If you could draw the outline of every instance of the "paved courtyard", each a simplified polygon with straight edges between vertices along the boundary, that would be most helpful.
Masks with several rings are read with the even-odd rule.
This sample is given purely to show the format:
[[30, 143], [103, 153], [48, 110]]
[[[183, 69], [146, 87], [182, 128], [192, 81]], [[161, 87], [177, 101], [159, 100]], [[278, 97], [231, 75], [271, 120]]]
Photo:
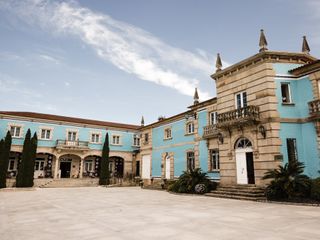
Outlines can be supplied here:
[[52, 239], [56, 240], [79, 239], [105, 239], [109, 240], [122, 239], [194, 239], [244, 239], [248, 240], [261, 239], [320, 239], [320, 207], [293, 206], [211, 198], [199, 196], [174, 195], [159, 191], [143, 190], [139, 188], [110, 188], [94, 187], [90, 188], [38, 189], [31, 191], [0, 192], [0, 240], [14, 239], [21, 240]]

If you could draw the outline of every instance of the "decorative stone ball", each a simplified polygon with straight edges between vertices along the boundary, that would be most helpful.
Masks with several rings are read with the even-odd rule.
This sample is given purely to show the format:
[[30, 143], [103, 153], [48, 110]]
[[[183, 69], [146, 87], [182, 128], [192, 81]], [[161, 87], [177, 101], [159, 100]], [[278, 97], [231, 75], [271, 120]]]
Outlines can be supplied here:
[[202, 194], [206, 193], [206, 186], [203, 184], [197, 184], [195, 187], [195, 192], [198, 194]]

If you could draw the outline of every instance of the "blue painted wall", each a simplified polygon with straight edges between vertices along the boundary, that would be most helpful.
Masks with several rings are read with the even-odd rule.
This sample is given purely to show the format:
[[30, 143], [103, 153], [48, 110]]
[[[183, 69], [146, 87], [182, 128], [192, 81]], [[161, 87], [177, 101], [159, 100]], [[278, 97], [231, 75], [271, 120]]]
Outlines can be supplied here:
[[[53, 128], [52, 140], [39, 140], [38, 146], [45, 147], [56, 147], [56, 141], [59, 139], [66, 140], [66, 133], [67, 129], [73, 129], [78, 130], [78, 136], [80, 141], [90, 141], [90, 132], [101, 132], [102, 140], [101, 138], [102, 143], [104, 142], [105, 136], [107, 131], [104, 129], [99, 129], [82, 127], [78, 127], [70, 125], [63, 125], [43, 123], [35, 122], [23, 121], [0, 119], [0, 139], [4, 137], [7, 131], [8, 127], [8, 123], [15, 123], [23, 125], [23, 135], [25, 135], [29, 127], [33, 135], [34, 132], [39, 132], [40, 127], [48, 127]], [[118, 145], [120, 146], [110, 144], [110, 151], [128, 151], [130, 152], [137, 149], [137, 147], [133, 147], [133, 139], [134, 133], [129, 131], [122, 131], [108, 130], [109, 136], [109, 141], [111, 144], [111, 138], [112, 134], [116, 134], [121, 135], [122, 145]], [[88, 144], [90, 149], [98, 150], [102, 150], [103, 144], [95, 144]], [[13, 138], [13, 145], [23, 145], [24, 138]]]
[[[317, 146], [317, 137], [314, 123], [309, 122], [307, 123], [281, 123], [280, 126], [281, 152], [284, 157], [284, 164], [288, 162], [287, 146], [286, 141], [287, 138], [295, 138], [297, 142], [298, 161], [305, 163], [305, 173], [311, 177], [320, 177], [320, 165], [319, 152]], [[308, 102], [313, 100], [312, 84], [308, 76], [299, 79], [285, 78], [275, 78], [276, 88], [276, 94], [278, 101], [278, 110], [281, 118], [305, 118], [309, 117]], [[282, 104], [281, 87], [281, 83], [285, 83], [283, 82], [289, 83], [291, 92], [292, 101], [295, 105], [288, 105]], [[289, 70], [301, 66], [298, 64], [279, 64], [274, 64], [274, 68], [278, 76], [290, 76]]]
[[320, 161], [317, 146], [316, 135], [315, 128], [313, 123], [306, 123], [302, 124], [290, 123], [281, 123], [280, 126], [281, 127], [280, 132], [280, 137], [282, 142], [281, 151], [284, 157], [284, 164], [288, 162], [287, 146], [286, 141], [287, 138], [296, 138], [297, 144], [298, 161], [303, 162], [305, 165], [305, 172], [309, 177], [315, 178], [320, 176]]
[[[186, 127], [186, 120], [183, 118], [174, 122], [157, 127], [152, 129], [152, 149], [153, 147], [152, 156], [152, 177], [161, 177], [161, 162], [162, 154], [168, 152], [173, 152], [174, 156], [174, 176], [177, 177], [181, 175], [187, 168], [186, 152], [189, 150], [194, 150], [195, 144], [195, 134], [191, 135], [186, 135], [185, 131]], [[208, 151], [206, 143], [206, 140], [199, 140], [199, 156], [200, 166], [203, 171], [206, 172], [208, 171]], [[207, 125], [207, 111], [202, 111], [197, 113], [197, 116], [199, 136], [203, 136], [203, 127]], [[171, 127], [172, 135], [172, 139], [168, 140], [164, 139], [164, 131], [166, 127]], [[219, 179], [219, 173], [208, 173], [209, 177], [215, 179]]]

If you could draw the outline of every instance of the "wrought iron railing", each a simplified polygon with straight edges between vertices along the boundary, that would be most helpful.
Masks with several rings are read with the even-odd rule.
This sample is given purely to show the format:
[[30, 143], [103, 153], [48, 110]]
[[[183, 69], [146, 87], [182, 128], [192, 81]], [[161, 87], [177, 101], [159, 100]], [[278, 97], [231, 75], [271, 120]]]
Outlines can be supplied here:
[[310, 115], [313, 115], [320, 114], [320, 99], [319, 99], [309, 102], [309, 111]]
[[77, 141], [61, 140], [57, 140], [57, 147], [60, 148], [58, 147], [65, 148], [88, 148], [89, 146], [89, 142], [85, 141], [81, 141], [75, 140]]

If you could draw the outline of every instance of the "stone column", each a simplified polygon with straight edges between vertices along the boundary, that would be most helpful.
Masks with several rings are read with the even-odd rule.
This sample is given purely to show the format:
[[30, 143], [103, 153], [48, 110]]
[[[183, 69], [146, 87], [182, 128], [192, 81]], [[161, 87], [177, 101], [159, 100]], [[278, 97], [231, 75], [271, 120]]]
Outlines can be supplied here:
[[58, 178], [59, 164], [59, 160], [60, 156], [56, 156], [55, 162], [54, 175], [54, 179], [57, 179]]
[[79, 178], [83, 178], [83, 164], [84, 160], [82, 157], [80, 160], [80, 169]]

